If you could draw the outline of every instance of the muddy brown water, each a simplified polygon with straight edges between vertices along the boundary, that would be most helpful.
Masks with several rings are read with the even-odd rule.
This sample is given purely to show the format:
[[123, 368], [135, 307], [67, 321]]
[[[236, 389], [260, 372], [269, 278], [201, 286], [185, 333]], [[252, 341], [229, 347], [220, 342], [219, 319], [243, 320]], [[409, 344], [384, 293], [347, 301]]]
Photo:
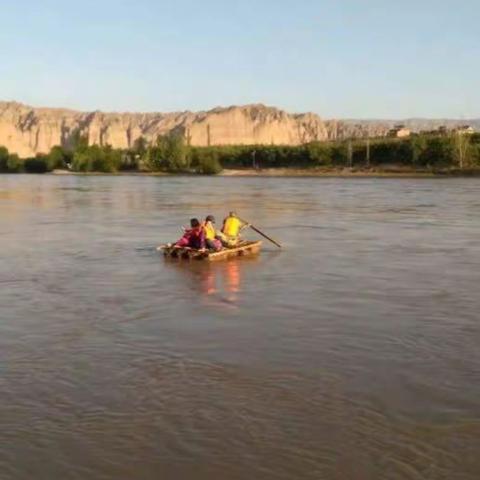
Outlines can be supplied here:
[[[95, 479], [395, 479], [480, 479], [480, 180], [474, 179], [171, 178], [2, 175], [0, 183], [0, 479]], [[285, 245], [282, 252], [266, 242], [260, 257], [209, 265], [165, 262], [153, 247], [176, 238], [190, 217], [213, 213], [219, 220], [231, 207]]]

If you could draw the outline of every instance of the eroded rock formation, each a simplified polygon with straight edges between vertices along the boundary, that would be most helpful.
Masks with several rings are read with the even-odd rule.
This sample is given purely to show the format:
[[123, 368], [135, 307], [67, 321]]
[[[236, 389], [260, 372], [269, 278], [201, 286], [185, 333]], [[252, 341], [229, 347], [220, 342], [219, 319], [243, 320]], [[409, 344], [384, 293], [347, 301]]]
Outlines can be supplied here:
[[136, 139], [142, 136], [148, 141], [153, 141], [159, 135], [174, 131], [182, 132], [191, 145], [274, 144], [296, 145], [315, 140], [326, 140], [331, 137], [331, 129], [328, 123], [323, 121], [316, 114], [290, 114], [274, 108], [257, 105], [213, 109], [205, 112], [157, 113], [124, 113], [80, 112], [66, 109], [34, 108], [15, 102], [0, 102], [0, 145], [6, 146], [10, 152], [26, 157], [48, 152], [54, 145], [71, 146], [77, 134], [87, 137], [89, 144], [109, 144], [116, 148], [127, 148], [132, 147]]
[[0, 102], [0, 144], [22, 157], [33, 156], [38, 153], [47, 153], [55, 145], [71, 147], [77, 135], [87, 136], [89, 144], [109, 144], [116, 148], [128, 148], [133, 146], [136, 139], [142, 136], [150, 143], [160, 135], [173, 131], [183, 134], [189, 143], [195, 146], [257, 144], [293, 145], [316, 141], [384, 136], [395, 123], [403, 123], [413, 131], [427, 130], [444, 125], [451, 127], [463, 122], [473, 125], [477, 130], [480, 126], [480, 120], [452, 120], [408, 119], [402, 122], [385, 120], [323, 120], [314, 113], [290, 114], [281, 110], [259, 104], [221, 108], [201, 112], [157, 113], [121, 113], [81, 112], [67, 109], [35, 108], [15, 102]]

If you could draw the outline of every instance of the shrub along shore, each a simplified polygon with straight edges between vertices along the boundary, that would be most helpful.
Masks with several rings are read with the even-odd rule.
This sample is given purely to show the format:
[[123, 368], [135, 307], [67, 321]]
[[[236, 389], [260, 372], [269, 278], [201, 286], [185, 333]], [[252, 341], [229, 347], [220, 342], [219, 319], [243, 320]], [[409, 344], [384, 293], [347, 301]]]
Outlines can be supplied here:
[[414, 134], [404, 139], [390, 138], [355, 139], [331, 142], [314, 142], [298, 146], [286, 146], [264, 145], [195, 147], [187, 145], [182, 135], [172, 134], [159, 137], [154, 144], [148, 144], [144, 138], [138, 138], [132, 149], [115, 149], [110, 146], [88, 145], [87, 140], [79, 136], [70, 150], [56, 145], [48, 154], [39, 154], [32, 158], [21, 159], [15, 154], [10, 154], [5, 147], [0, 147], [0, 173], [44, 173], [59, 169], [67, 169], [73, 172], [86, 173], [90, 172], [109, 173], [124, 172], [186, 174], [220, 174], [224, 168], [239, 173], [243, 171], [287, 174], [291, 172], [320, 175], [345, 171], [368, 174], [381, 172], [402, 173], [480, 173], [480, 134], [453, 134]]

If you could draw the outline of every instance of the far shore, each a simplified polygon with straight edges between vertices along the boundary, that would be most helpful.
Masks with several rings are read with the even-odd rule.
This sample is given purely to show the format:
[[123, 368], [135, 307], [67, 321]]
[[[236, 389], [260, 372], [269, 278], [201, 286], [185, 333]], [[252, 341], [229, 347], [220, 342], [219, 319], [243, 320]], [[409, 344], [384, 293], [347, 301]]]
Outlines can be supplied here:
[[[389, 166], [391, 167], [371, 168], [298, 168], [278, 168], [256, 169], [251, 168], [237, 169], [225, 169], [217, 175], [211, 176], [224, 177], [359, 177], [412, 178], [454, 177], [463, 176], [480, 176], [480, 169], [474, 169], [462, 170], [458, 169], [430, 170], [416, 170], [409, 167], [399, 166]], [[197, 176], [200, 174], [138, 171], [127, 171], [111, 173], [93, 172], [76, 172], [68, 170], [53, 170], [50, 174], [57, 175], [100, 176], [110, 175], [119, 176]]]

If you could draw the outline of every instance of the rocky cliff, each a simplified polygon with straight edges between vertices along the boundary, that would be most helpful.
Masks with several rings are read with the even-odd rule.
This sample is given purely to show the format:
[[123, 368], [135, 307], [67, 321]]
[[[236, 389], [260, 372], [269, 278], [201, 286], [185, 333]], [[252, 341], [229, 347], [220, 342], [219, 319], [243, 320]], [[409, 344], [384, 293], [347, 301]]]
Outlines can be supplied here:
[[281, 144], [296, 145], [315, 140], [325, 140], [331, 137], [332, 133], [330, 122], [324, 122], [316, 114], [289, 114], [278, 109], [259, 105], [251, 105], [238, 107], [218, 108], [206, 112], [156, 113], [122, 113], [80, 112], [66, 109], [34, 108], [15, 102], [0, 102], [0, 145], [6, 146], [10, 152], [26, 157], [47, 152], [55, 145], [71, 146], [77, 134], [86, 136], [90, 144], [109, 144], [116, 148], [127, 148], [133, 146], [136, 139], [142, 136], [151, 142], [159, 135], [174, 131], [184, 134], [189, 144], [198, 146], [215, 145], [248, 144]]
[[[142, 136], [150, 143], [160, 135], [173, 131], [183, 134], [191, 145], [203, 146], [210, 145], [273, 144], [296, 145], [313, 141], [322, 141], [354, 137], [383, 136], [398, 121], [368, 120], [363, 121], [349, 120], [342, 121], [322, 120], [316, 113], [290, 114], [276, 108], [259, 105], [235, 106], [200, 112], [158, 113], [120, 113], [82, 112], [64, 109], [36, 108], [15, 102], [0, 102], [0, 145], [6, 146], [10, 152], [26, 157], [48, 152], [55, 145], [71, 147], [78, 134], [88, 137], [89, 144], [109, 144], [116, 148], [131, 148], [136, 139]], [[469, 123], [478, 129], [480, 125], [480, 120], [461, 121], [449, 120], [410, 119], [402, 122], [414, 131], [434, 128], [440, 125], [454, 126], [460, 123]]]

